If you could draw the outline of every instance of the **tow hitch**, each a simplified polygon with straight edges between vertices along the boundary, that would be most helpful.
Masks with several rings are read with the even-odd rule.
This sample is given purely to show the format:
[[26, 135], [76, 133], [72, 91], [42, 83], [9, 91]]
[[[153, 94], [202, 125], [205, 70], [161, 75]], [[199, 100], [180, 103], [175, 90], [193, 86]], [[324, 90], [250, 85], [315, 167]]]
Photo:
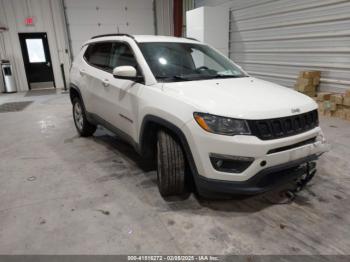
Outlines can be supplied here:
[[286, 195], [289, 199], [289, 201], [293, 201], [297, 195], [297, 193], [301, 191], [312, 179], [315, 175], [317, 170], [316, 169], [316, 163], [314, 162], [309, 162], [307, 163], [306, 164], [306, 173], [296, 180], [296, 184], [295, 188], [287, 190], [285, 193]]
[[315, 175], [317, 170], [316, 169], [316, 162], [308, 162], [304, 164], [305, 166], [301, 168], [300, 172], [304, 172], [295, 180], [294, 181], [294, 187], [279, 192], [279, 198], [281, 198], [284, 200], [280, 201], [270, 200], [269, 198], [264, 197], [265, 201], [266, 201], [270, 204], [277, 205], [289, 204], [293, 202], [297, 196], [298, 193], [304, 189], [306, 185], [310, 182]]

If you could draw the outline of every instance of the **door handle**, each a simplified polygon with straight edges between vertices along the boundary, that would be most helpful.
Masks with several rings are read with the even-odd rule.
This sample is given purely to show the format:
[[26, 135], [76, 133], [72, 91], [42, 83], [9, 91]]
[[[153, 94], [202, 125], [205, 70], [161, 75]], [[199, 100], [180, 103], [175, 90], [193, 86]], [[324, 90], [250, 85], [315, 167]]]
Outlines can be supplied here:
[[104, 79], [102, 82], [102, 84], [104, 87], [108, 87], [109, 85], [109, 80], [108, 79]]
[[85, 73], [85, 69], [80, 69], [79, 72], [82, 77]]

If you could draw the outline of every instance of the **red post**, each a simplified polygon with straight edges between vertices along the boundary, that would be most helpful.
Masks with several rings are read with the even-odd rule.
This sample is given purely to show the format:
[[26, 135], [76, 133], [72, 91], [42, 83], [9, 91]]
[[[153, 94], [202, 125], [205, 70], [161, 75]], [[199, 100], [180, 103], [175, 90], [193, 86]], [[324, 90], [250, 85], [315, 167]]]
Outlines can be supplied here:
[[183, 18], [183, 0], [173, 0], [173, 8], [174, 26], [174, 36], [180, 37], [182, 36]]

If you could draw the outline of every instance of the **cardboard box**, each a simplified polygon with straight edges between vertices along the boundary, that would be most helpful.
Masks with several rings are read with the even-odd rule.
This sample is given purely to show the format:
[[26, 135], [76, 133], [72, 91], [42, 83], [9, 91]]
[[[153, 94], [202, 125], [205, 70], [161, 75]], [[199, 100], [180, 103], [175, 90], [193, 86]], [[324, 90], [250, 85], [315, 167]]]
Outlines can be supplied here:
[[304, 86], [309, 85], [313, 85], [313, 81], [314, 83], [313, 79], [307, 78], [300, 78], [300, 76], [297, 80], [297, 85], [302, 85]]
[[305, 91], [301, 93], [303, 93], [303, 94], [308, 96], [314, 99], [316, 99], [316, 91]]
[[350, 97], [350, 89], [347, 89], [345, 92], [345, 97]]
[[318, 111], [320, 115], [324, 115], [325, 111], [323, 103], [318, 103]]
[[308, 92], [312, 92], [316, 94], [316, 87], [312, 85], [299, 85], [298, 87], [298, 91], [304, 93]]
[[330, 100], [332, 102], [336, 103], [338, 105], [342, 105], [343, 103], [343, 95], [339, 94], [332, 94]]
[[299, 92], [312, 98], [316, 100], [317, 96], [317, 94], [315, 90], [302, 90], [304, 91], [296, 90]]
[[345, 119], [349, 121], [350, 121], [350, 109], [344, 109], [345, 113]]
[[299, 73], [299, 77], [302, 78], [320, 78], [321, 76], [321, 72], [319, 71], [302, 71]]
[[297, 91], [301, 92], [311, 97], [314, 97], [318, 86], [320, 82], [320, 78], [321, 72], [319, 71], [301, 71], [294, 87]]
[[337, 107], [337, 106], [334, 102], [328, 101], [324, 101], [324, 107], [325, 111], [336, 111]]
[[350, 97], [344, 97], [342, 105], [343, 104], [345, 106], [350, 106]]
[[339, 118], [344, 119], [346, 118], [346, 111], [345, 113], [344, 109], [338, 109], [334, 112], [334, 116]]
[[324, 114], [324, 116], [328, 117], [332, 117], [333, 115], [331, 111], [325, 111]]
[[330, 100], [331, 96], [331, 93], [325, 92], [319, 92], [317, 95], [318, 101], [321, 101]]
[[313, 85], [317, 86], [315, 87], [319, 86], [320, 82], [320, 78], [313, 78]]
[[295, 90], [302, 92], [310, 92], [310, 91], [314, 92], [316, 91], [316, 87], [313, 83], [313, 79], [299, 78], [298, 77], [297, 82], [294, 87], [295, 87]]

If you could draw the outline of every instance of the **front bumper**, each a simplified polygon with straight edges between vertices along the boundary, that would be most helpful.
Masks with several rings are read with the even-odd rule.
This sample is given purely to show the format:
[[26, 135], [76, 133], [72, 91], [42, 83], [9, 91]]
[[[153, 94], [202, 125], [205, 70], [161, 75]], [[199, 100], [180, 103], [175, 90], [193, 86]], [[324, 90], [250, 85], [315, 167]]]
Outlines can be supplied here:
[[[254, 136], [246, 136], [242, 135], [232, 136], [226, 136], [213, 134], [203, 131], [196, 122], [192, 121], [182, 128], [187, 138], [196, 169], [196, 173], [195, 178], [197, 186], [220, 188], [219, 192], [232, 191], [236, 192], [237, 187], [246, 192], [261, 192], [267, 190], [276, 184], [275, 182], [267, 183], [263, 185], [261, 181], [273, 174], [274, 180], [284, 181], [284, 176], [288, 177], [292, 179], [299, 174], [302, 170], [295, 171], [301, 164], [315, 160], [323, 153], [329, 150], [329, 145], [326, 143], [321, 129], [317, 127], [304, 133], [279, 139], [269, 140], [262, 140]], [[221, 172], [215, 169], [210, 160], [210, 154], [218, 154], [232, 156], [250, 157], [255, 159], [247, 169], [240, 173]], [[297, 144], [315, 137], [315, 142], [298, 147], [289, 148], [290, 145]], [[286, 148], [284, 150], [274, 153], [269, 152], [279, 148]], [[291, 173], [289, 169], [293, 169], [293, 174], [284, 175], [284, 173]], [[266, 164], [260, 165], [263, 160]]]
[[199, 192], [204, 192], [203, 195], [209, 192], [212, 194], [246, 194], [246, 195], [263, 193], [277, 187], [292, 181], [306, 174], [306, 165], [303, 164], [314, 161], [318, 159], [317, 155], [312, 155], [307, 157], [284, 164], [264, 169], [246, 181], [226, 181], [210, 179], [197, 175], [194, 176], [195, 182]]

